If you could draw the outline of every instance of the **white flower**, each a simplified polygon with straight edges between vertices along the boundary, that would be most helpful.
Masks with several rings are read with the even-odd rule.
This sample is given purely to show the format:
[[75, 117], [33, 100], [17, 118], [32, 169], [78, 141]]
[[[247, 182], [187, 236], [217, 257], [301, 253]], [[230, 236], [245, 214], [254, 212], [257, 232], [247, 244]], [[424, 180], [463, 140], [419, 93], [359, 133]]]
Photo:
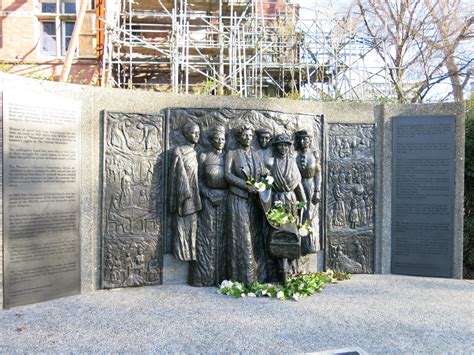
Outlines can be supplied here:
[[258, 189], [259, 192], [264, 192], [266, 189], [266, 185], [262, 182], [260, 182], [253, 185]]
[[299, 235], [303, 237], [307, 236], [308, 235], [308, 231], [306, 227], [303, 226], [299, 228], [298, 231]]
[[247, 296], [246, 295], [245, 293], [241, 293], [241, 297], [243, 298]]
[[268, 290], [264, 289], [262, 291], [262, 296], [268, 295], [267, 291]]
[[247, 294], [247, 296], [252, 298], [256, 297], [256, 294], [251, 292]]
[[220, 289], [227, 288], [231, 288], [233, 285], [232, 281], [225, 280], [221, 282]]
[[283, 291], [278, 291], [277, 295], [276, 293], [276, 298], [280, 300], [284, 299], [284, 295]]
[[272, 185], [274, 181], [274, 178], [272, 176], [268, 175], [265, 179], [266, 183], [270, 185]]
[[274, 206], [277, 207], [279, 207], [283, 205], [283, 202], [279, 200], [278, 200], [274, 202]]
[[295, 293], [292, 297], [293, 300], [298, 301], [300, 297], [300, 294], [299, 293]]

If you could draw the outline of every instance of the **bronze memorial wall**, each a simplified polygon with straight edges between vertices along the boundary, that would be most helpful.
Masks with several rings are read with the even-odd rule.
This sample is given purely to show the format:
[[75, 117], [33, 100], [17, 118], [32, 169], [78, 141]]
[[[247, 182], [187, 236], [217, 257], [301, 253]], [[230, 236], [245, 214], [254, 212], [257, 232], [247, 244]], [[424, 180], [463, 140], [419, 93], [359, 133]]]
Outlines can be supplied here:
[[[197, 286], [211, 286], [227, 278], [250, 282], [280, 281], [287, 273], [313, 271], [317, 265], [311, 265], [310, 254], [319, 253], [326, 244], [326, 265], [340, 271], [374, 273], [374, 126], [367, 124], [329, 125], [329, 139], [327, 149], [323, 137], [324, 116], [320, 115], [276, 112], [265, 110], [170, 108], [156, 115], [110, 112], [104, 114], [104, 166], [102, 286], [106, 288], [136, 286], [162, 282], [163, 253], [171, 253], [177, 260], [189, 262], [188, 283]], [[322, 185], [327, 170], [327, 201], [323, 201]]]
[[426, 105], [374, 105], [359, 103], [324, 103], [288, 100], [260, 100], [226, 97], [189, 96], [83, 87], [31, 80], [0, 74], [2, 125], [2, 244], [0, 248], [0, 293], [6, 308], [101, 288], [119, 288], [183, 281], [195, 286], [212, 286], [225, 279], [242, 281], [281, 282], [291, 273], [329, 269], [354, 273], [389, 273], [462, 278], [462, 252], [464, 107], [457, 103]]

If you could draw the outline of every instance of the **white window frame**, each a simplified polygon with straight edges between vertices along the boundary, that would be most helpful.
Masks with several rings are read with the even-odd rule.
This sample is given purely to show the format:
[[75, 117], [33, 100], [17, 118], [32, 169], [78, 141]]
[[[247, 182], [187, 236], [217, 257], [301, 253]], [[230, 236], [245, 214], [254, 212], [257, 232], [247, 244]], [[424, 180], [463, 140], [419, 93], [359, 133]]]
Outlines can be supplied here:
[[[42, 57], [64, 58], [66, 54], [66, 50], [65, 46], [66, 42], [66, 23], [75, 23], [79, 4], [79, 0], [61, 0], [45, 1], [37, 0], [36, 7], [37, 16], [39, 24], [39, 41], [40, 45], [39, 52]], [[46, 22], [54, 22], [56, 31], [56, 52], [54, 53], [43, 51], [43, 44], [44, 38], [43, 23]], [[42, 13], [42, 2], [54, 2], [56, 5], [56, 13]], [[75, 13], [64, 13], [65, 3], [75, 3]], [[79, 44], [78, 42], [74, 56], [78, 58], [79, 48]]]

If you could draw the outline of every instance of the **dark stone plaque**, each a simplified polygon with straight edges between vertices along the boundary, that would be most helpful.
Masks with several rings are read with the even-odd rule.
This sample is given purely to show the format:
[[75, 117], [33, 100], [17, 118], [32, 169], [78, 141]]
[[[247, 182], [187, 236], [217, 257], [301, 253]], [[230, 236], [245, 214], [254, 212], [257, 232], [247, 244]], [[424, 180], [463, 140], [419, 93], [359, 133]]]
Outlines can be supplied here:
[[454, 203], [454, 192], [455, 116], [435, 116], [433, 117], [394, 117], [392, 121], [393, 128], [392, 135], [392, 167], [393, 171], [392, 186], [392, 273], [424, 276], [453, 277]]
[[374, 129], [374, 125], [368, 124], [330, 124], [329, 129], [328, 158], [326, 202], [326, 266], [339, 272], [362, 273], [374, 273], [374, 267]]
[[162, 283], [163, 248], [162, 239], [163, 232], [162, 227], [165, 191], [163, 178], [164, 170], [163, 162], [164, 148], [164, 118], [160, 115], [132, 114], [106, 112], [104, 130], [103, 219], [102, 282], [103, 288], [129, 287]]
[[3, 167], [3, 199], [5, 269], [4, 300], [5, 307], [21, 305], [73, 294], [80, 293], [80, 248], [79, 225], [79, 190], [80, 104], [77, 102], [25, 93], [14, 93], [8, 92], [4, 94]]

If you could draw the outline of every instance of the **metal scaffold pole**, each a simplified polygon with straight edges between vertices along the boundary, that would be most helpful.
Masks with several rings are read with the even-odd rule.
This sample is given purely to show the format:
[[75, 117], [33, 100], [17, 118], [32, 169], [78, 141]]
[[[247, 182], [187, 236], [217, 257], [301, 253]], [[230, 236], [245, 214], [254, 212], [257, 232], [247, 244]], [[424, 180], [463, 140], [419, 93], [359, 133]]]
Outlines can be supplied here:
[[319, 99], [329, 97], [347, 99], [366, 99], [371, 95], [389, 89], [386, 67], [368, 68], [366, 58], [373, 50], [372, 39], [359, 36], [353, 31], [352, 21], [338, 21], [332, 9], [304, 8], [289, 0], [143, 0], [139, 2], [130, 0], [118, 0], [109, 4], [104, 18], [98, 19], [104, 22], [105, 36], [102, 63], [103, 77], [102, 86], [154, 90], [168, 90], [174, 93], [231, 94], [247, 97], [285, 96]]

